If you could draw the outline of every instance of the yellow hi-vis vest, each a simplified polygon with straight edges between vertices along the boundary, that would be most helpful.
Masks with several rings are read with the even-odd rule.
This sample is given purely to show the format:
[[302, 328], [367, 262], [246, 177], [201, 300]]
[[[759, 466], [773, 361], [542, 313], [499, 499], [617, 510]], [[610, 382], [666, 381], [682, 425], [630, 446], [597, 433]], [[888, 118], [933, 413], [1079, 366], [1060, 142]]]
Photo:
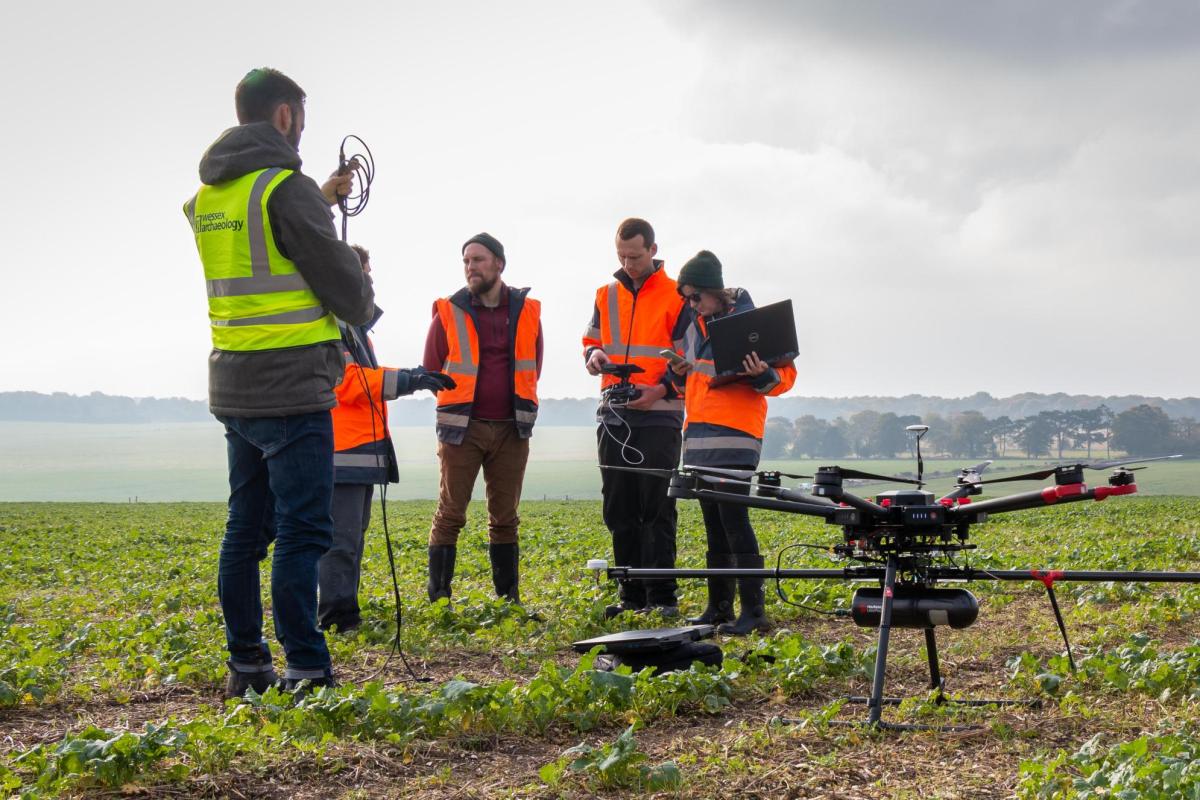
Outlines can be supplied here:
[[183, 208], [192, 225], [206, 280], [213, 348], [228, 351], [253, 351], [288, 348], [341, 339], [335, 318], [325, 310], [292, 261], [281, 255], [274, 241], [266, 208], [271, 194], [293, 171], [277, 168], [256, 171], [219, 185], [204, 185]]

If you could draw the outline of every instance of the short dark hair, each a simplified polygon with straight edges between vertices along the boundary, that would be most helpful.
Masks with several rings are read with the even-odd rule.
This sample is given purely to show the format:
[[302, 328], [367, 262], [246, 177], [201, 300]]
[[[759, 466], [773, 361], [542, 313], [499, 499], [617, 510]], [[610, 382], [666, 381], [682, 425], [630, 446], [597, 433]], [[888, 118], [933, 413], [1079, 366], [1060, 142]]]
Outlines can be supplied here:
[[353, 244], [349, 246], [357, 255], [361, 265], [365, 265], [370, 259], [369, 251], [363, 246], [357, 244]]
[[303, 105], [307, 95], [296, 82], [276, 69], [264, 67], [251, 70], [238, 84], [235, 91], [235, 104], [238, 121], [242, 124], [270, 121], [277, 107], [282, 104], [287, 104], [295, 115]]
[[647, 248], [651, 247], [655, 241], [655, 233], [650, 223], [643, 219], [630, 217], [621, 222], [618, 228], [618, 236], [621, 240], [626, 241], [630, 240], [639, 235], [643, 237], [644, 246]]

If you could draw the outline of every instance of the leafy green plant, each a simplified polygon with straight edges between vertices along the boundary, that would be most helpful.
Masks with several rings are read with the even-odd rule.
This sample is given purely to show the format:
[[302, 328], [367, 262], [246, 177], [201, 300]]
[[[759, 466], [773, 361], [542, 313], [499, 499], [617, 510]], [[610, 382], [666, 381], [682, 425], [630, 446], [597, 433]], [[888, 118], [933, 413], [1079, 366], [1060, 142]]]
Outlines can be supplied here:
[[1193, 727], [1182, 732], [1144, 736], [1105, 748], [1102, 733], [1094, 736], [1072, 755], [1060, 750], [1051, 758], [1024, 761], [1020, 768], [1019, 793], [1021, 797], [1043, 800], [1090, 800], [1101, 798], [1119, 798], [1123, 800], [1162, 800], [1200, 797], [1200, 742]]
[[541, 779], [549, 785], [557, 785], [567, 773], [577, 776], [587, 785], [600, 788], [657, 791], [680, 788], [683, 781], [682, 773], [672, 760], [653, 765], [646, 764], [648, 756], [639, 749], [634, 737], [635, 725], [630, 725], [613, 742], [597, 747], [582, 743], [565, 751], [559, 759], [543, 767], [539, 772]]

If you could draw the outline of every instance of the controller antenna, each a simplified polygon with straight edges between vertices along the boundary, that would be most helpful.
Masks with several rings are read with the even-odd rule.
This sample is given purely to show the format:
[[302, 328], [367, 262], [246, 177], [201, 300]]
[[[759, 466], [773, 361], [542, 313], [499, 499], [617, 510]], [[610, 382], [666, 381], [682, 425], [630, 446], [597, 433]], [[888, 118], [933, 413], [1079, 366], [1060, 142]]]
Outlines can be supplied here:
[[906, 426], [906, 431], [916, 435], [916, 448], [918, 472], [917, 479], [919, 485], [923, 485], [923, 462], [921, 454], [920, 443], [921, 439], [929, 429], [929, 425], [917, 424]]

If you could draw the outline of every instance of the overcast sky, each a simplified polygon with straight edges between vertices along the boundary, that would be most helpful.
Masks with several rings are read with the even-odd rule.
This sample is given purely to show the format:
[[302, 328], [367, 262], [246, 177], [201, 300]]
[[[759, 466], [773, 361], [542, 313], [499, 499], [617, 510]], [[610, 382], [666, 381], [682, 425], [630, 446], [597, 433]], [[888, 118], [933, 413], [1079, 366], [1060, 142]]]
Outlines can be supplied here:
[[670, 275], [699, 248], [711, 249], [723, 260], [727, 284], [748, 287], [759, 303], [792, 298], [802, 347], [796, 395], [1017, 393], [1023, 391], [1179, 396], [1200, 394], [1195, 354], [1200, 263], [1200, 4], [1109, 0], [969, 2], [483, 2], [405, 3], [83, 4], [45, 1], [7, 5], [0, 34], [1, 144], [8, 187], [0, 197], [3, 240], [2, 389], [205, 398], [209, 337], [201, 266], [179, 206], [196, 190], [199, 154], [234, 118], [233, 87], [252, 66], [273, 65], [296, 79], [309, 95], [301, 152], [307, 172], [321, 179], [333, 169], [342, 135], [359, 133], [373, 149], [379, 171], [368, 210], [350, 222], [350, 239], [370, 247], [382, 320], [374, 335], [380, 356], [391, 367], [418, 364], [433, 300], [462, 286], [460, 244], [481, 229], [498, 236], [509, 253], [505, 278], [542, 298], [547, 352], [540, 393], [546, 397], [595, 395], [578, 351], [595, 290], [617, 268], [612, 235], [623, 216], [644, 216], [655, 225]]

